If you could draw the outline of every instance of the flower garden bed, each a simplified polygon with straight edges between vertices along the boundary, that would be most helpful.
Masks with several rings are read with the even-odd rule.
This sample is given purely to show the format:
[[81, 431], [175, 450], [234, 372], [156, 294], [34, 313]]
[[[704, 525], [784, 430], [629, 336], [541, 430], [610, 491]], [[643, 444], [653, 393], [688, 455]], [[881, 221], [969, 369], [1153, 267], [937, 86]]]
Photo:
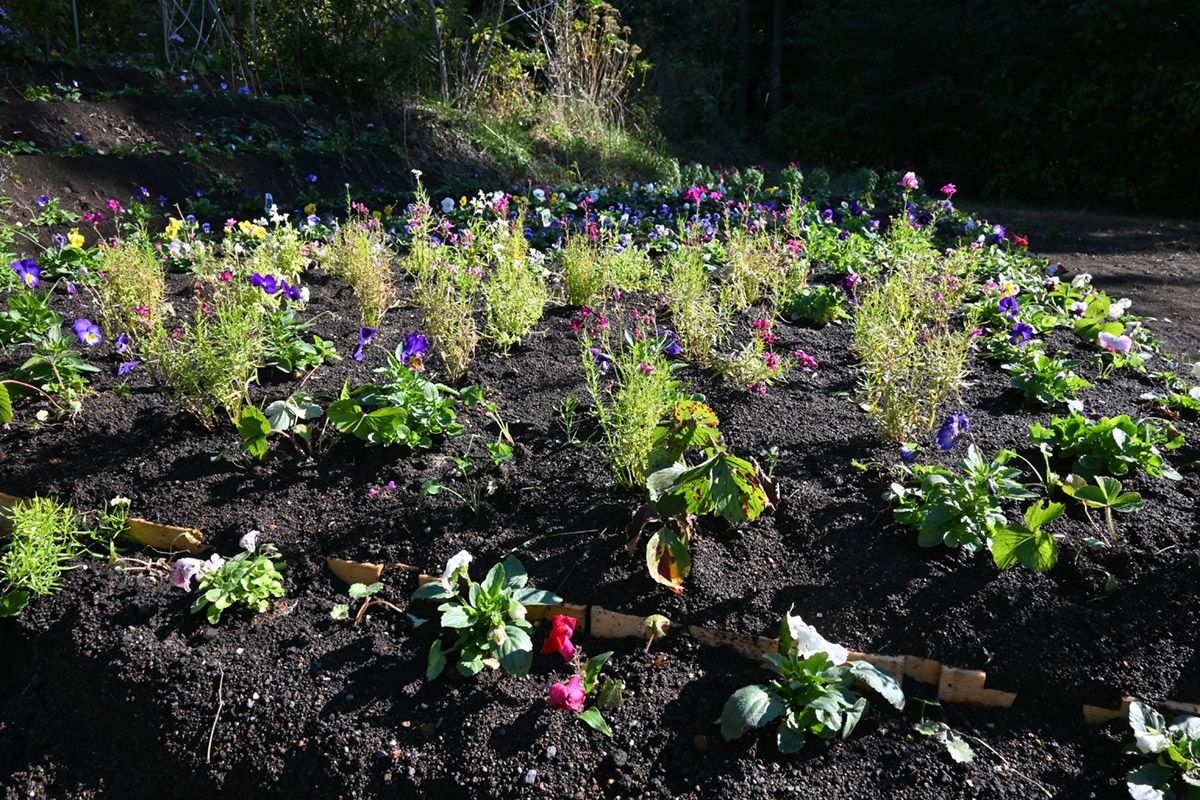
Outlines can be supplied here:
[[[587, 186], [520, 192], [505, 203], [529, 202], [532, 244], [546, 254], [554, 300], [518, 344], [480, 343], [456, 388], [481, 387], [474, 405], [454, 404], [462, 435], [434, 434], [426, 445], [377, 447], [327, 421], [343, 394], [424, 357], [422, 378], [450, 383], [442, 344], [420, 353], [413, 335], [433, 336], [416, 281], [390, 263], [395, 285], [379, 321], [366, 319], [350, 280], [329, 268], [330, 209], [301, 233], [313, 262], [294, 280], [296, 316], [343, 357], [297, 371], [257, 369], [244, 404], [263, 410], [306, 389], [323, 411], [305, 436], [264, 433], [261, 461], [224, 412], [183, 411], [152, 356], [116, 349], [120, 332], [77, 267], [105, 268], [94, 234], [39, 255], [38, 285], [14, 285], [0, 296], [5, 304], [55, 284], [48, 307], [65, 315], [68, 351], [98, 369], [74, 398], [79, 408], [61, 418], [39, 394], [18, 399], [14, 422], [0, 429], [1, 490], [20, 497], [56, 496], [85, 511], [128, 497], [129, 514], [203, 533], [203, 543], [231, 559], [249, 529], [279, 549], [286, 592], [259, 614], [234, 609], [212, 626], [171, 579], [170, 554], [122, 543], [109, 560], [82, 558], [54, 594], [33, 597], [20, 615], [0, 622], [0, 749], [7, 796], [151, 796], [169, 784], [182, 797], [263, 791], [298, 797], [312, 788], [361, 798], [411, 792], [447, 797], [724, 796], [1119, 797], [1138, 758], [1120, 756], [1127, 724], [1087, 725], [1082, 706], [1118, 707], [1124, 698], [1200, 702], [1195, 637], [1200, 557], [1195, 413], [1176, 403], [1165, 412], [1142, 395], [1167, 392], [1162, 370], [1188, 381], [1189, 364], [1156, 353], [1144, 330], [1129, 328], [1130, 352], [1154, 358], [1126, 367], [1076, 326], [1066, 302], [1057, 325], [1046, 310], [1077, 274], [1047, 287], [1045, 267], [1003, 236], [925, 200], [964, 253], [981, 236], [974, 323], [951, 308], [955, 326], [979, 326], [962, 381], [912, 437], [918, 464], [957, 466], [972, 445], [988, 461], [1006, 447], [1026, 457], [1007, 462], [1031, 495], [995, 504], [1015, 526], [1035, 500], [1062, 502], [1065, 514], [1044, 524], [1058, 539], [1057, 563], [1045, 571], [998, 568], [988, 550], [918, 546], [918, 532], [896, 521], [884, 494], [911, 481], [899, 441], [881, 441], [879, 424], [860, 408], [865, 343], [853, 320], [866, 290], [886, 277], [872, 247], [901, 230], [911, 187], [877, 186], [872, 209], [862, 194], [813, 200], [802, 227], [779, 233], [785, 264], [804, 262], [847, 318], [831, 324], [795, 324], [762, 300], [735, 314], [721, 354], [756, 345], [795, 364], [782, 382], [725, 381], [707, 366], [656, 350], [635, 365], [647, 378], [664, 365], [714, 412], [729, 456], [758, 462], [753, 481], [778, 480], [774, 508], [743, 522], [727, 504], [688, 529], [689, 572], [647, 572], [646, 531], [631, 552], [632, 520], [648, 491], [618, 486], [588, 378], [603, 398], [623, 377], [620, 338], [603, 335], [654, 318], [642, 341], [671, 343], [657, 331], [681, 326], [665, 290], [605, 286], [585, 304], [567, 302], [555, 228], [611, 204], [616, 246], [650, 246], [656, 271], [689, 246], [708, 255], [718, 285], [730, 279], [719, 223], [690, 243], [671, 230], [673, 219], [728, 210], [707, 188], [615, 190], [581, 206]], [[559, 654], [539, 652], [550, 625], [530, 617], [534, 652], [528, 676], [491, 671], [426, 679], [428, 651], [440, 634], [435, 604], [412, 599], [418, 571], [433, 574], [462, 549], [474, 554], [473, 579], [512, 553], [526, 565], [532, 586], [630, 621], [663, 614], [676, 631], [654, 639], [601, 639], [580, 627], [573, 640], [590, 655], [612, 648], [604, 674], [625, 682], [624, 702], [604, 711], [609, 738], [549, 705], [547, 692], [572, 672]], [[726, 743], [717, 722], [732, 692], [765, 679], [760, 665], [728, 648], [677, 634], [688, 626], [772, 641], [789, 610], [856, 653], [904, 654], [987, 675], [987, 689], [1016, 695], [1010, 708], [931, 704], [939, 684], [905, 679], [903, 711], [876, 701], [849, 738], [780, 755], [771, 728]], [[1043, 462], [1029, 429], [1068, 412], [1024, 397], [1001, 364], [1027, 353], [1018, 323], [1030, 326], [1029, 339], [1076, 358], [1083, 410], [1107, 417], [1153, 418], [1165, 433], [1160, 456], [1181, 478], [1155, 478], [1139, 465], [1116, 477], [1145, 507], [1115, 516], [1113, 544], [1103, 517], [1043, 481]], [[165, 290], [181, 332], [199, 305], [240, 286], [277, 312], [281, 288], [251, 256], [287, 227], [264, 219], [206, 235], [186, 220], [149, 234], [173, 266]], [[348, 590], [328, 569], [329, 558], [414, 566], [383, 572], [380, 596], [397, 607], [373, 606], [359, 623], [330, 616]], [[441, 247], [458, 247], [474, 220], [496, 217], [494, 196], [480, 196], [480, 213], [450, 197]], [[941, 720], [975, 745], [975, 760], [959, 764], [913, 724]], [[196, 242], [223, 241], [248, 255], [198, 278]], [[379, 223], [406, 253], [412, 216], [398, 204]], [[755, 214], [783, 227], [786, 192], [761, 192]], [[0, 356], [0, 374], [18, 376], [31, 350], [18, 344]], [[886, 235], [866, 222], [897, 217]], [[472, 310], [479, 325], [487, 316], [482, 295]], [[841, 208], [843, 219], [824, 222], [825, 208]], [[939, 432], [952, 412], [968, 418]], [[1131, 306], [1123, 317], [1158, 311]], [[1081, 281], [1084, 306], [1096, 299]]]

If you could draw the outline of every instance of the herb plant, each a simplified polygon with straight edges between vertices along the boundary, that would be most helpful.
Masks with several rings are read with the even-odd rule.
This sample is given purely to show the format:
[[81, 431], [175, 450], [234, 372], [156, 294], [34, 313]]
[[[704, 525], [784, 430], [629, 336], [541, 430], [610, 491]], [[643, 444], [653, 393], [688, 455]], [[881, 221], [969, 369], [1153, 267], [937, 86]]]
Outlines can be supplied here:
[[1002, 368], [1010, 373], [1012, 386], [1020, 390], [1027, 400], [1035, 400], [1045, 406], [1053, 406], [1063, 402], [1072, 412], [1082, 410], [1082, 402], [1074, 398], [1080, 389], [1089, 388], [1093, 385], [1071, 371], [1082, 362], [1077, 360], [1053, 358], [1035, 350], [1022, 360], [1003, 364]]
[[62, 586], [62, 574], [70, 568], [65, 565], [82, 551], [81, 537], [83, 533], [81, 522], [71, 506], [46, 497], [34, 497], [30, 502], [13, 507], [8, 513], [11, 530], [8, 536], [0, 541], [0, 617], [19, 614], [33, 596], [50, 594]]
[[[437, 609], [442, 612], [441, 626], [457, 631], [456, 641], [446, 648], [439, 637], [430, 648], [426, 677], [431, 681], [441, 674], [447, 662], [446, 655], [458, 652], [457, 670], [465, 676], [473, 676], [485, 668], [494, 669], [501, 668], [515, 675], [523, 675], [528, 672], [532, 659], [531, 623], [526, 621], [526, 605], [552, 605], [562, 602], [561, 598], [549, 591], [526, 588], [527, 574], [519, 559], [511, 555], [491, 568], [481, 583], [474, 583], [469, 576], [470, 555], [464, 551], [449, 561], [441, 579], [422, 586], [412, 596], [412, 600], [446, 600]], [[466, 586], [464, 591], [459, 588], [460, 579]]]
[[808, 735], [829, 739], [848, 737], [870, 705], [855, 689], [854, 683], [860, 680], [896, 708], [903, 708], [904, 698], [900, 685], [893, 676], [864, 661], [848, 661], [849, 653], [844, 647], [830, 643], [800, 618], [789, 613], [781, 625], [779, 653], [766, 653], [763, 667], [776, 676], [767, 683], [747, 686], [734, 693], [725, 705], [720, 721], [722, 735], [727, 740], [738, 739], [748, 730], [765, 726], [782, 716], [775, 738], [778, 749], [786, 755], [803, 749]]
[[379, 221], [368, 216], [364, 207], [353, 204], [351, 217], [339, 230], [326, 249], [326, 265], [332, 273], [345, 279], [352, 289], [359, 305], [363, 327], [377, 328], [384, 315], [395, 301], [396, 293], [391, 267], [395, 255], [387, 245]]
[[224, 610], [236, 605], [261, 613], [268, 609], [271, 597], [284, 596], [282, 569], [286, 568], [272, 545], [259, 545], [257, 541], [258, 531], [252, 531], [241, 539], [242, 552], [228, 559], [213, 554], [207, 561], [191, 558], [177, 559], [172, 579], [173, 583], [189, 592], [192, 577], [198, 578], [198, 595], [191, 606], [192, 614], [204, 610], [209, 624], [218, 624]]
[[542, 317], [549, 293], [540, 265], [531, 263], [528, 241], [523, 236], [519, 215], [510, 225], [494, 223], [499, 226], [498, 240], [496, 244], [496, 263], [483, 289], [486, 311], [485, 335], [499, 345], [504, 352], [526, 335]]
[[849, 314], [845, 311], [843, 293], [840, 288], [829, 286], [814, 286], [804, 288], [784, 299], [780, 310], [783, 316], [793, 322], [814, 325], [822, 325], [848, 318]]

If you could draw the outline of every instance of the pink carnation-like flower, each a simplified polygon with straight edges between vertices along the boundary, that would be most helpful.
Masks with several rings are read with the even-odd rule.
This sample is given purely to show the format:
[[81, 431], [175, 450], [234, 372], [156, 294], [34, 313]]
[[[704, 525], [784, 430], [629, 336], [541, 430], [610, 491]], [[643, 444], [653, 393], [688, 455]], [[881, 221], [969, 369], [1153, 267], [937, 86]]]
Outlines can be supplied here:
[[917, 179], [914, 172], [907, 172], [896, 184], [907, 190], [916, 190], [919, 188]]

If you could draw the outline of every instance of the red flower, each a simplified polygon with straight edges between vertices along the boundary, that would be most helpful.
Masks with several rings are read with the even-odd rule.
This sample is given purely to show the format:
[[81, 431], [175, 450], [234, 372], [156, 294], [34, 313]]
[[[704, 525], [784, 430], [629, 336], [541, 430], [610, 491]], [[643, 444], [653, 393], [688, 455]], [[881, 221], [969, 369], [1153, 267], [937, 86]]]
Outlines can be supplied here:
[[1028, 237], [1016, 236], [1014, 233], [1013, 240], [1015, 245], [1020, 248], [1027, 248], [1029, 244]]
[[555, 615], [552, 619], [553, 627], [541, 651], [544, 654], [558, 651], [568, 662], [574, 657], [575, 647], [570, 640], [578, 620], [567, 616]]
[[583, 710], [585, 695], [580, 676], [574, 675], [567, 684], [553, 684], [549, 690], [549, 702], [553, 708], [568, 710], [578, 713]]

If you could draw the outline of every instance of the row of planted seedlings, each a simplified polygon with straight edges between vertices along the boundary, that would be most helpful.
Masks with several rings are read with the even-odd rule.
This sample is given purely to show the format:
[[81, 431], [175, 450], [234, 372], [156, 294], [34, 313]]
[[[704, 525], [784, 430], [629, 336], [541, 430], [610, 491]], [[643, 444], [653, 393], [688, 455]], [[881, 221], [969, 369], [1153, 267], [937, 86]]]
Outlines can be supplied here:
[[[319, 433], [318, 418], [372, 446], [431, 447], [464, 431], [456, 416], [471, 405], [495, 419], [501, 432], [486, 452], [496, 466], [515, 458], [500, 411], [466, 383], [479, 343], [506, 351], [534, 329], [551, 297], [570, 306], [604, 457], [617, 483], [645, 498], [632, 523], [651, 578], [681, 592], [690, 567], [689, 539], [707, 515], [748, 523], [779, 501], [769, 470], [727, 450], [716, 414], [676, 374], [685, 362], [712, 371], [753, 395], [818, 366], [805, 352], [776, 353], [774, 326], [787, 321], [816, 325], [850, 318], [862, 371], [859, 402], [903, 456], [889, 494], [898, 520], [919, 529], [918, 542], [990, 552], [997, 565], [1050, 569], [1065, 537], [1082, 549], [1118, 545], [1113, 513], [1137, 511], [1143, 501], [1116, 480], [1135, 464], [1155, 476], [1178, 478], [1161, 453], [1183, 442], [1171, 421], [1085, 416], [1074, 405], [1086, 382], [1071, 370], [1079, 363], [1048, 354], [1041, 337], [1056, 328], [1069, 328], [1093, 354], [1101, 379], [1118, 369], [1144, 369], [1159, 347], [1142, 322], [1077, 275], [1069, 281], [1022, 253], [1023, 240], [956, 212], [951, 185], [937, 201], [921, 195], [914, 176], [854, 175], [865, 188], [837, 204], [828, 202], [828, 183], [814, 181], [816, 201], [802, 198], [803, 176], [792, 170], [790, 191], [756, 190], [731, 203], [717, 184], [664, 193], [651, 187], [606, 191], [498, 193], [442, 200], [440, 217], [421, 190], [397, 219], [353, 203], [344, 222], [323, 222], [310, 207], [297, 225], [270, 206], [264, 219], [213, 226], [173, 217], [161, 233], [150, 233], [148, 205], [109, 203], [122, 235], [88, 248], [77, 228], [39, 258], [13, 262], [6, 310], [0, 314], [0, 344], [33, 354], [0, 385], [0, 414], [12, 419], [11, 398], [37, 392], [67, 414], [87, 397], [88, 353], [107, 339], [120, 360], [117, 372], [148, 368], [177, 401], [210, 427], [228, 418], [244, 441], [238, 459], [265, 459], [273, 437], [306, 448]], [[846, 654], [789, 613], [779, 654], [767, 657], [775, 680], [738, 691], [726, 707], [721, 729], [729, 739], [781, 717], [776, 740], [785, 752], [801, 748], [805, 734], [847, 735], [867, 706], [851, 684], [860, 678], [897, 705], [902, 697], [893, 677], [864, 664], [843, 664]], [[456, 637], [434, 643], [428, 675], [436, 678], [452, 653], [464, 675], [499, 667], [524, 674], [533, 645], [523, 606], [559, 601], [524, 585], [524, 570], [513, 556], [473, 584], [463, 555], [415, 596], [442, 600], [443, 623]], [[375, 382], [326, 398], [304, 388], [256, 409], [246, 389], [263, 368], [304, 374], [340, 358], [334, 343], [310, 332], [305, 281], [315, 268], [340, 277], [353, 289], [362, 317], [353, 359], [360, 359], [404, 290], [422, 310], [423, 332], [408, 333]], [[961, 471], [919, 460], [922, 442], [936, 429], [935, 450], [949, 451], [970, 432], [970, 416], [944, 408], [966, 378], [973, 352], [999, 363], [1029, 402], [1068, 411], [1030, 429], [1044, 462], [1038, 476], [1046, 496], [1027, 506], [1022, 524], [1009, 524], [1002, 504], [1039, 498], [1005, 450], [989, 458], [971, 445]], [[4, 609], [16, 614], [31, 595], [52, 588], [65, 561], [95, 544], [69, 510], [41, 498], [14, 515], [4, 554]], [[280, 555], [249, 536], [238, 557], [176, 560], [172, 579], [183, 589], [201, 583], [195, 604], [214, 624], [231, 604], [260, 610], [283, 592]], [[619, 686], [598, 680], [604, 656], [582, 662], [569, 644], [572, 622], [560, 617], [546, 646], [574, 663], [577, 677], [552, 689], [551, 700], [603, 731], [602, 709], [619, 701]], [[98, 318], [68, 322], [50, 306], [51, 281], [65, 293], [90, 293]], [[189, 319], [168, 304], [165, 273], [172, 269], [194, 276], [195, 311]], [[1195, 411], [1200, 389], [1165, 371], [1156, 404]], [[667, 300], [670, 328], [619, 303], [621, 291], [659, 294]], [[487, 486], [464, 460], [459, 489], [428, 481], [423, 492], [450, 490], [476, 509]], [[1097, 535], [1075, 536], [1050, 531], [1069, 501], [1081, 503]], [[1154, 753], [1192, 748], [1189, 722], [1149, 746]], [[112, 525], [98, 524], [115, 564], [151, 570], [167, 568], [154, 559], [131, 562], [112, 551]], [[448, 382], [431, 381], [423, 363], [432, 351]], [[369, 602], [379, 586], [358, 585], [351, 595]], [[1138, 705], [1142, 730], [1165, 731]], [[568, 427], [579, 406], [566, 397], [561, 408]], [[61, 523], [29, 522], [47, 516], [47, 503]]]

